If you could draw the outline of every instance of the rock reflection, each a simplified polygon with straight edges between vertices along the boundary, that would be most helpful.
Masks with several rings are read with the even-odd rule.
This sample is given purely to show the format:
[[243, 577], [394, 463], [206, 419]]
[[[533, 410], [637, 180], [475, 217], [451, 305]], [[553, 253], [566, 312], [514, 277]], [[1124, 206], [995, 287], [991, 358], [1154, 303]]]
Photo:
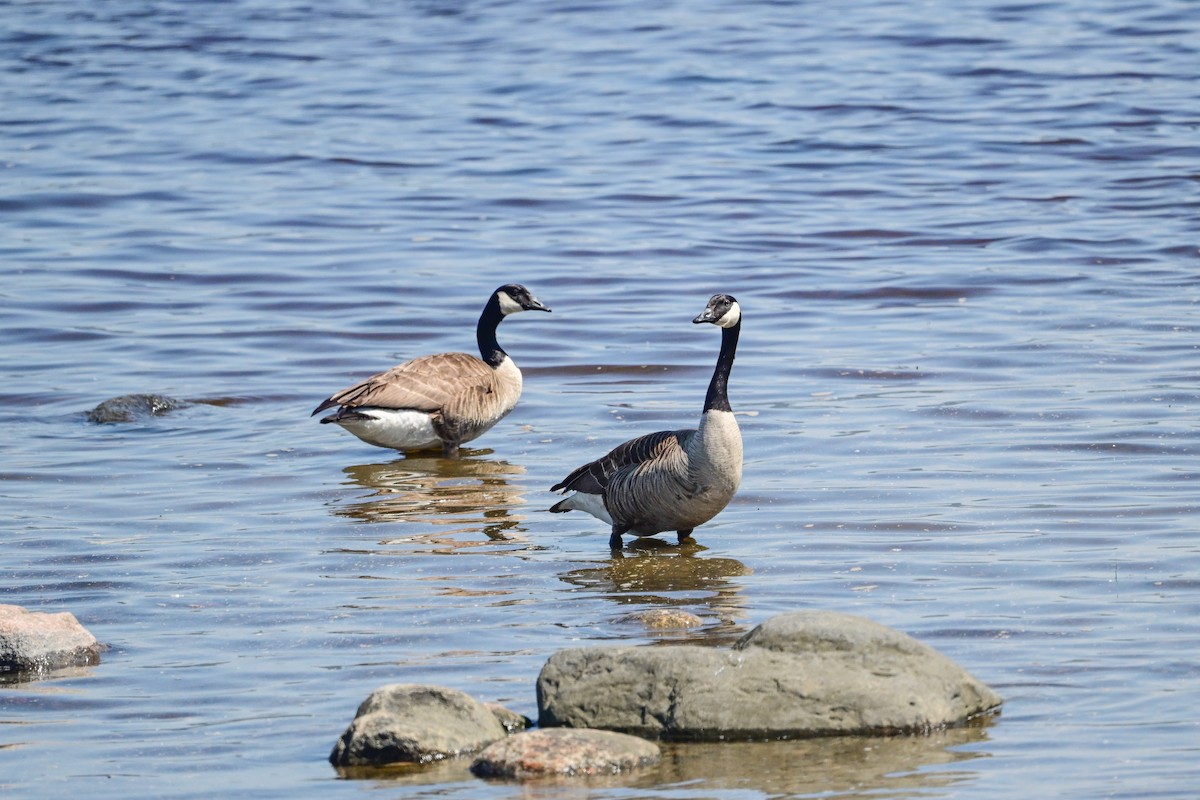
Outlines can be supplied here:
[[746, 616], [740, 583], [730, 579], [751, 574], [751, 570], [737, 559], [700, 556], [705, 549], [699, 546], [679, 547], [649, 539], [640, 541], [630, 554], [618, 554], [597, 566], [584, 567], [563, 573], [560, 577], [565, 582], [592, 590], [622, 606], [629, 607], [675, 608], [693, 611], [706, 621], [705, 627], [699, 630], [653, 631], [655, 639], [677, 639], [684, 634], [690, 642], [718, 645], [728, 644], [747, 631], [740, 621]]
[[[668, 794], [674, 789], [684, 789], [688, 798], [742, 791], [765, 797], [810, 797], [830, 795], [867, 800], [932, 795], [976, 779], [977, 774], [967, 766], [972, 761], [989, 755], [977, 748], [967, 752], [955, 748], [987, 741], [987, 729], [995, 720], [994, 715], [972, 721], [969, 725], [920, 735], [889, 737], [834, 737], [774, 742], [661, 743], [663, 758], [661, 765], [632, 773], [595, 776], [553, 776], [522, 782], [518, 795], [529, 800], [592, 796], [588, 790], [611, 787]], [[470, 757], [423, 767], [386, 768], [337, 768], [342, 778], [376, 780], [383, 789], [404, 785], [432, 785], [469, 790], [482, 785], [469, 774]]]
[[350, 466], [344, 469], [349, 483], [369, 490], [369, 494], [334, 507], [334, 514], [367, 523], [400, 522], [432, 528], [421, 537], [430, 543], [458, 545], [465, 544], [449, 538], [464, 532], [483, 533], [489, 541], [510, 541], [524, 518], [512, 511], [524, 504], [523, 487], [512, 484], [512, 479], [525, 473], [524, 466], [464, 454], [463, 458], [451, 459], [431, 456], [402, 458], [391, 462]]
[[446, 785], [457, 783], [472, 782], [476, 780], [470, 771], [471, 757], [447, 759], [429, 764], [397, 764], [379, 767], [369, 766], [356, 766], [350, 767], [336, 765], [332, 766], [339, 777], [348, 780], [372, 780], [380, 782], [382, 788], [392, 788], [398, 786], [421, 786], [441, 784]]
[[834, 737], [776, 742], [663, 744], [663, 765], [631, 786], [660, 787], [686, 783], [690, 791], [744, 789], [766, 796], [817, 796], [833, 793], [842, 798], [881, 798], [895, 794], [903, 796], [943, 789], [974, 779], [976, 774], [962, 765], [988, 754], [977, 751], [963, 752], [951, 748], [987, 741], [986, 730], [995, 718], [988, 716], [963, 727], [936, 731], [926, 735], [887, 737]]
[[64, 689], [55, 685], [55, 681], [89, 678], [94, 677], [94, 665], [62, 666], [51, 670], [26, 670], [0, 671], [0, 687], [7, 689], [17, 688], [28, 691], [48, 693], [62, 693], [71, 694], [75, 693], [75, 689]]

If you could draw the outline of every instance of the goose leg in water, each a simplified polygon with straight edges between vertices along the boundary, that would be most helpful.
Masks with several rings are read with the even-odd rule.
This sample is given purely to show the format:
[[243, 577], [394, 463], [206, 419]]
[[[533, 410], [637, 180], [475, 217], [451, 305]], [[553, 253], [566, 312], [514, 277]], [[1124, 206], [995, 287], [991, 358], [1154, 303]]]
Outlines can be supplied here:
[[613, 526], [609, 544], [611, 550], [620, 550], [623, 546], [623, 542], [622, 538], [623, 534], [629, 531], [628, 527], [621, 526], [615, 523]]

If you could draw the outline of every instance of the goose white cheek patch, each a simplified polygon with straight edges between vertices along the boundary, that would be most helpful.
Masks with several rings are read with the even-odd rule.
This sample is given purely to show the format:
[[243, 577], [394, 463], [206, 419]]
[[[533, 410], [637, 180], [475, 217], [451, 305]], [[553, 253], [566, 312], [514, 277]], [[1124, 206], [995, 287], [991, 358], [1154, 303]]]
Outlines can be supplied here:
[[506, 316], [512, 313], [516, 313], [525, 310], [519, 303], [514, 300], [505, 292], [498, 292], [497, 295], [500, 311]]
[[735, 301], [728, 310], [716, 323], [719, 327], [728, 328], [735, 326], [740, 321], [741, 313], [739, 304]]

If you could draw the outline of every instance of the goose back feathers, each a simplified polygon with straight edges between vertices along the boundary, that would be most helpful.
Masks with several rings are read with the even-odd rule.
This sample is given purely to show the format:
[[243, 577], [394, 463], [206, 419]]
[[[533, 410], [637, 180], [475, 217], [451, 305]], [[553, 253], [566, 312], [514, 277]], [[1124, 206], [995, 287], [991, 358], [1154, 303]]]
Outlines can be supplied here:
[[620, 548], [625, 532], [644, 536], [674, 530], [682, 542], [690, 536], [693, 529], [715, 517], [729, 502], [740, 484], [742, 469], [742, 439], [728, 400], [727, 384], [740, 332], [741, 310], [735, 299], [727, 295], [715, 295], [695, 323], [710, 322], [723, 328], [722, 345], [709, 387], [698, 429], [653, 432], [625, 442], [598, 459], [576, 469], [551, 490], [573, 493], [550, 508], [554, 512], [582, 510], [611, 525], [610, 547]]

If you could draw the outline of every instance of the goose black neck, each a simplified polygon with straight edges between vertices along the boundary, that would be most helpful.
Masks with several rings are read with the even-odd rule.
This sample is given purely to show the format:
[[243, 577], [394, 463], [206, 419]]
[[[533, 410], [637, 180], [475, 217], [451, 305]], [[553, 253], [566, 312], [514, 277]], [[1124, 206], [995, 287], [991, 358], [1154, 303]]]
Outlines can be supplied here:
[[497, 327], [504, 317], [497, 297], [494, 293], [482, 312], [477, 325], [477, 342], [481, 359], [490, 366], [494, 368], [498, 367], [507, 356], [505, 352], [500, 346], [496, 338]]
[[732, 411], [728, 397], [727, 388], [728, 380], [735, 355], [741, 324], [740, 319], [734, 326], [722, 329], [722, 342], [716, 365], [708, 389], [704, 407], [704, 411], [714, 410], [721, 411]]

